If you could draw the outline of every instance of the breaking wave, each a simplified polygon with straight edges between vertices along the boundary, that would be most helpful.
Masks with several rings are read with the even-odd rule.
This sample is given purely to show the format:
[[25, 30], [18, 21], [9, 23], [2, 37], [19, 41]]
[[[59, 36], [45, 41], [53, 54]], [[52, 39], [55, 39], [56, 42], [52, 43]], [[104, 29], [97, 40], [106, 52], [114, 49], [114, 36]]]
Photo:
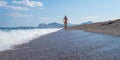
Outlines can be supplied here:
[[14, 30], [6, 31], [0, 30], [0, 51], [8, 50], [13, 49], [14, 46], [17, 45], [27, 43], [35, 38], [37, 38], [37, 37], [45, 35], [50, 33], [57, 32], [59, 30], [61, 30], [56, 28], [57, 29], [52, 29], [48, 28], [50, 29], [27, 29], [23, 30], [22, 28], [22, 30], [18, 29], [19, 30]]

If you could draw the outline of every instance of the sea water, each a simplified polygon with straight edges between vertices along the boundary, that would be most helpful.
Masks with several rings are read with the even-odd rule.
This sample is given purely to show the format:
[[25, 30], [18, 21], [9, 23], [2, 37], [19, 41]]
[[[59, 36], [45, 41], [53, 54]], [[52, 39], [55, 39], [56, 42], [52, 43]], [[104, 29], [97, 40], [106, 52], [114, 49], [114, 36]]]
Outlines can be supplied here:
[[0, 51], [9, 50], [13, 49], [15, 45], [23, 44], [26, 43], [30, 42], [30, 41], [35, 39], [35, 38], [51, 33], [56, 32], [61, 29], [59, 28], [48, 28], [44, 29], [36, 28], [18, 28], [20, 27], [14, 28], [7, 28], [9, 27], [5, 28], [4, 27], [0, 28]]

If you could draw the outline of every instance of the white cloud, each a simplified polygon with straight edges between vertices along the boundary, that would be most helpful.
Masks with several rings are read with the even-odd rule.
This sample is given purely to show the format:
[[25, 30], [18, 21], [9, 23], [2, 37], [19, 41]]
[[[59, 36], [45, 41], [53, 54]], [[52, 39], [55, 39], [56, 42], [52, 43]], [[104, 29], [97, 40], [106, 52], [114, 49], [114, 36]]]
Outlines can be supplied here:
[[28, 17], [32, 17], [34, 15], [30, 15], [17, 12], [13, 12], [6, 14], [8, 16], [17, 18], [20, 17], [24, 17], [24, 18]]
[[14, 6], [8, 5], [8, 2], [4, 1], [0, 1], [0, 7], [3, 7], [15, 10], [28, 10], [28, 8], [19, 6]]
[[5, 6], [8, 8], [15, 10], [28, 10], [28, 8], [27, 7], [15, 6]]
[[100, 20], [101, 17], [93, 16], [87, 16], [85, 17], [81, 17], [79, 18], [80, 22], [92, 21], [95, 22], [99, 20]]
[[88, 20], [94, 19], [98, 19], [98, 17], [94, 16], [90, 16], [86, 17], [82, 17], [81, 19]]
[[38, 17], [42, 20], [52, 20], [52, 18], [46, 17]]
[[0, 1], [0, 6], [2, 7], [3, 6], [7, 6], [8, 3], [4, 1]]
[[32, 1], [27, 0], [17, 1], [14, 0], [14, 2], [13, 0], [11, 6], [9, 3], [11, 2], [1, 1], [0, 2], [0, 7], [3, 7], [15, 10], [24, 10], [22, 11], [27, 10], [28, 10], [30, 6], [31, 7], [42, 7], [43, 5], [43, 3], [42, 2]]
[[43, 3], [42, 2], [32, 1], [26, 0], [22, 0], [24, 1], [13, 1], [14, 4], [18, 4], [30, 7], [39, 7], [43, 6]]

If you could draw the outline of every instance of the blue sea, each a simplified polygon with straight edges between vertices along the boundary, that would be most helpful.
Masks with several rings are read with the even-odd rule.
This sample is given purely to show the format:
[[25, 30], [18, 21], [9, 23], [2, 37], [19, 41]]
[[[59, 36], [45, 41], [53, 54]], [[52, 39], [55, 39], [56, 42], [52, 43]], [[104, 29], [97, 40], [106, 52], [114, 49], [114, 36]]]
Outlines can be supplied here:
[[45, 28], [40, 29], [42, 28], [30, 27], [14, 27], [16, 28], [10, 27], [0, 27], [0, 51], [9, 50], [14, 49], [14, 46], [21, 44], [27, 43], [31, 41], [32, 40], [33, 40], [38, 37], [51, 33], [56, 32], [62, 28], [49, 28], [43, 29]]

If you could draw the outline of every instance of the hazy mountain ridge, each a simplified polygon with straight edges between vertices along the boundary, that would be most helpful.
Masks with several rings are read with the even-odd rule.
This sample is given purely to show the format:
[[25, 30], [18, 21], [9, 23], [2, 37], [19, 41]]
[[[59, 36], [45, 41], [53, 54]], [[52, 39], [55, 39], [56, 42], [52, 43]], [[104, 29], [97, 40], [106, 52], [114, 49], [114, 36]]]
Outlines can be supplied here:
[[[51, 22], [53, 23], [44, 24], [46, 23], [40, 23], [38, 27], [41, 28], [60, 28], [64, 27], [64, 24], [59, 23], [55, 22]], [[92, 24], [94, 22], [90, 21], [85, 22], [79, 23], [82, 24]], [[68, 26], [74, 26], [79, 24], [74, 24], [68, 23]]]
[[[60, 28], [64, 27], [64, 24], [62, 24], [55, 22], [51, 22], [53, 23], [44, 24], [46, 23], [40, 23], [38, 27], [41, 28]], [[68, 26], [74, 26], [76, 24], [72, 24], [68, 23]]]
[[85, 22], [80, 23], [82, 24], [91, 24], [95, 22], [92, 21], [87, 21]]
[[47, 24], [43, 23], [39, 24], [38, 28], [39, 27], [40, 28], [58, 28], [63, 27], [63, 24], [58, 23], [54, 22], [52, 23]]

